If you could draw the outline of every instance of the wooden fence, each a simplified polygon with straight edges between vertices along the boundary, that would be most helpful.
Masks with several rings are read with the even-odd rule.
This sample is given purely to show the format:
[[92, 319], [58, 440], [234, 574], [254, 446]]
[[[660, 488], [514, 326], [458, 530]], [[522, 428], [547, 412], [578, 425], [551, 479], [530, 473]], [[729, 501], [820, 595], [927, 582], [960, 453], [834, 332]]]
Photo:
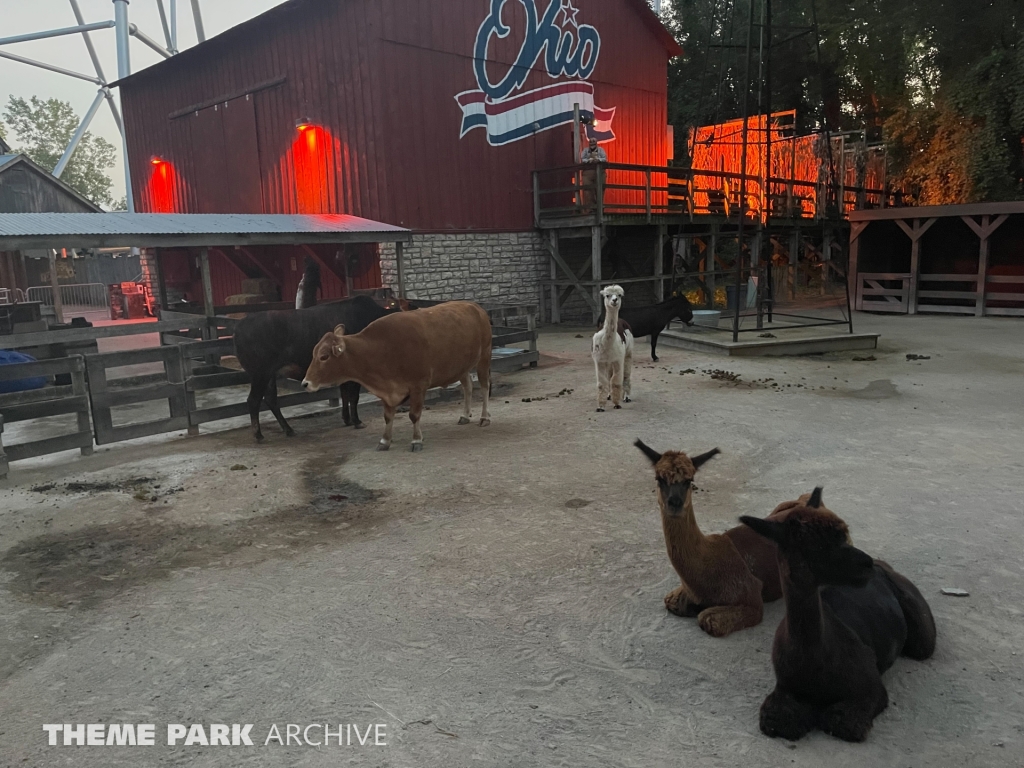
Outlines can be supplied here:
[[[0, 381], [17, 381], [39, 377], [70, 376], [70, 385], [57, 384], [20, 392], [0, 394], [0, 478], [7, 477], [9, 462], [77, 448], [81, 450], [82, 455], [90, 455], [93, 450], [93, 435], [90, 423], [90, 406], [84, 371], [85, 366], [81, 355], [58, 359], [0, 366]], [[6, 445], [3, 440], [4, 426], [12, 423], [66, 414], [77, 414], [77, 427], [73, 432]]]
[[[207, 392], [249, 384], [247, 372], [221, 366], [221, 357], [234, 355], [233, 333], [238, 319], [164, 312], [160, 322], [96, 328], [81, 328], [1, 337], [4, 348], [60, 349], [60, 344], [93, 342], [97, 339], [160, 332], [161, 346], [130, 350], [63, 357], [35, 362], [0, 366], [0, 381], [16, 381], [40, 377], [69, 378], [70, 384], [50, 383], [39, 389], [0, 395], [0, 480], [8, 475], [9, 462], [77, 448], [85, 455], [91, 454], [94, 446], [181, 430], [196, 435], [200, 424], [248, 415], [247, 392], [242, 389], [234, 402], [202, 403]], [[492, 370], [505, 371], [538, 364], [535, 305], [484, 305], [492, 318], [493, 346], [504, 348], [493, 357]], [[77, 413], [77, 430], [56, 436], [4, 444], [4, 424]], [[332, 407], [340, 403], [339, 387], [327, 388], [314, 393], [304, 391], [298, 382], [282, 377], [278, 382], [281, 408], [327, 400]], [[111, 375], [112, 368], [159, 364], [160, 372], [126, 376]], [[140, 416], [136, 405], [166, 402], [167, 414], [153, 419], [153, 409]], [[508, 349], [508, 344], [528, 342], [530, 348], [518, 351]], [[509, 323], [525, 321], [526, 328]], [[260, 410], [270, 410], [264, 401]]]

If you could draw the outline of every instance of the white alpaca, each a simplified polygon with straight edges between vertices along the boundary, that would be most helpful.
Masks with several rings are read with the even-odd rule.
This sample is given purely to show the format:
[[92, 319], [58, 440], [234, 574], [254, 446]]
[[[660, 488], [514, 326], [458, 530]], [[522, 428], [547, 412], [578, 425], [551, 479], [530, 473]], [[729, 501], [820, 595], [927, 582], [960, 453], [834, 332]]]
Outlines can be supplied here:
[[604, 412], [604, 404], [610, 393], [614, 408], [619, 409], [621, 401], [630, 402], [631, 386], [631, 374], [634, 339], [628, 324], [618, 318], [624, 292], [619, 285], [605, 287], [601, 292], [604, 300], [605, 312], [604, 326], [593, 336], [592, 352], [597, 380], [597, 412]]

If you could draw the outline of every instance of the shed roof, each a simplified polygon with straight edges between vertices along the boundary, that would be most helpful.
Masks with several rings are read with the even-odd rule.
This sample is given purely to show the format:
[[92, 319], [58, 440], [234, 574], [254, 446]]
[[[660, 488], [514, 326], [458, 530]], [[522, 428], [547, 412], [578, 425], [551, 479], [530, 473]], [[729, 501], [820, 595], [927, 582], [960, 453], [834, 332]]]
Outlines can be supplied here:
[[59, 188], [65, 194], [75, 199], [85, 206], [99, 213], [102, 209], [79, 192], [36, 163], [26, 155], [16, 153], [0, 155], [0, 173], [5, 173], [20, 165], [25, 166], [48, 183]]
[[2, 137], [0, 137], [0, 156], [11, 152], [11, 147], [6, 143]]
[[38, 213], [0, 214], [0, 251], [47, 247], [91, 248], [110, 247], [179, 247], [384, 242], [407, 241], [411, 239], [410, 230], [354, 216], [341, 214], [163, 214], [118, 212], [81, 214], [65, 213]]

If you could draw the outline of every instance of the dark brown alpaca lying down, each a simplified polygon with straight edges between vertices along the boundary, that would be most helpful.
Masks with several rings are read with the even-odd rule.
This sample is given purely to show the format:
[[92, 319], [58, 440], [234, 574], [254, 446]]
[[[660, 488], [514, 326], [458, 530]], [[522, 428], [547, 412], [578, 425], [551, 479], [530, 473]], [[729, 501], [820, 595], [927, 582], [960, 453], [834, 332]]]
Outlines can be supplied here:
[[721, 637], [741, 629], [757, 625], [762, 620], [763, 603], [775, 600], [782, 596], [775, 545], [741, 525], [722, 534], [704, 535], [697, 526], [692, 503], [692, 481], [698, 468], [719, 452], [717, 448], [691, 459], [684, 452], [668, 451], [661, 455], [638, 440], [634, 443], [653, 463], [659, 490], [659, 503], [669, 557], [682, 583], [664, 598], [666, 608], [677, 616], [697, 617], [699, 626], [711, 636]]
[[771, 656], [778, 684], [762, 704], [759, 724], [765, 735], [797, 740], [815, 727], [847, 741], [864, 741], [876, 716], [886, 708], [889, 700], [880, 675], [901, 655], [920, 660], [929, 658], [935, 649], [936, 631], [930, 607], [913, 584], [882, 561], [875, 560], [850, 544], [847, 526], [839, 517], [821, 505], [821, 487], [812, 494], [779, 506], [766, 520], [743, 516], [740, 521], [778, 545], [778, 560], [787, 611], [776, 632]]

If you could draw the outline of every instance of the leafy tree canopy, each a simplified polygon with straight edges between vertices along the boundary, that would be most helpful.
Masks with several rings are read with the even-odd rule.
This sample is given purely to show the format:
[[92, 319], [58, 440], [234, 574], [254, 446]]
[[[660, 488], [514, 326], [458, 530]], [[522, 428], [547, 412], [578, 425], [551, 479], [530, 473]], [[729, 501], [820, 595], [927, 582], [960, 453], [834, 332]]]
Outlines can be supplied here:
[[[11, 95], [3, 116], [20, 143], [19, 150], [45, 169], [53, 171], [81, 120], [69, 103], [53, 98], [44, 101], [34, 96], [29, 101]], [[86, 132], [61, 176], [61, 180], [92, 201], [109, 209], [114, 202], [111, 196], [112, 182], [106, 171], [115, 165], [116, 148], [103, 138]]]
[[[986, 0], [977, 3], [942, 0], [776, 0], [772, 1], [773, 49], [771, 72], [772, 111], [797, 109], [800, 129], [863, 130], [870, 141], [884, 140], [889, 147], [894, 180], [916, 194], [921, 204], [1013, 199], [1024, 195], [1024, 5], [1018, 0]], [[680, 141], [676, 156], [686, 155], [685, 139], [689, 126], [718, 122], [740, 116], [744, 73], [744, 48], [752, 3], [755, 23], [760, 23], [764, 0], [670, 0], [667, 19], [685, 52], [670, 68], [670, 117]], [[758, 34], [755, 26], [750, 74], [756, 83]], [[756, 89], [750, 97], [750, 112], [758, 111]], [[811, 26], [817, 18], [820, 53]]]

